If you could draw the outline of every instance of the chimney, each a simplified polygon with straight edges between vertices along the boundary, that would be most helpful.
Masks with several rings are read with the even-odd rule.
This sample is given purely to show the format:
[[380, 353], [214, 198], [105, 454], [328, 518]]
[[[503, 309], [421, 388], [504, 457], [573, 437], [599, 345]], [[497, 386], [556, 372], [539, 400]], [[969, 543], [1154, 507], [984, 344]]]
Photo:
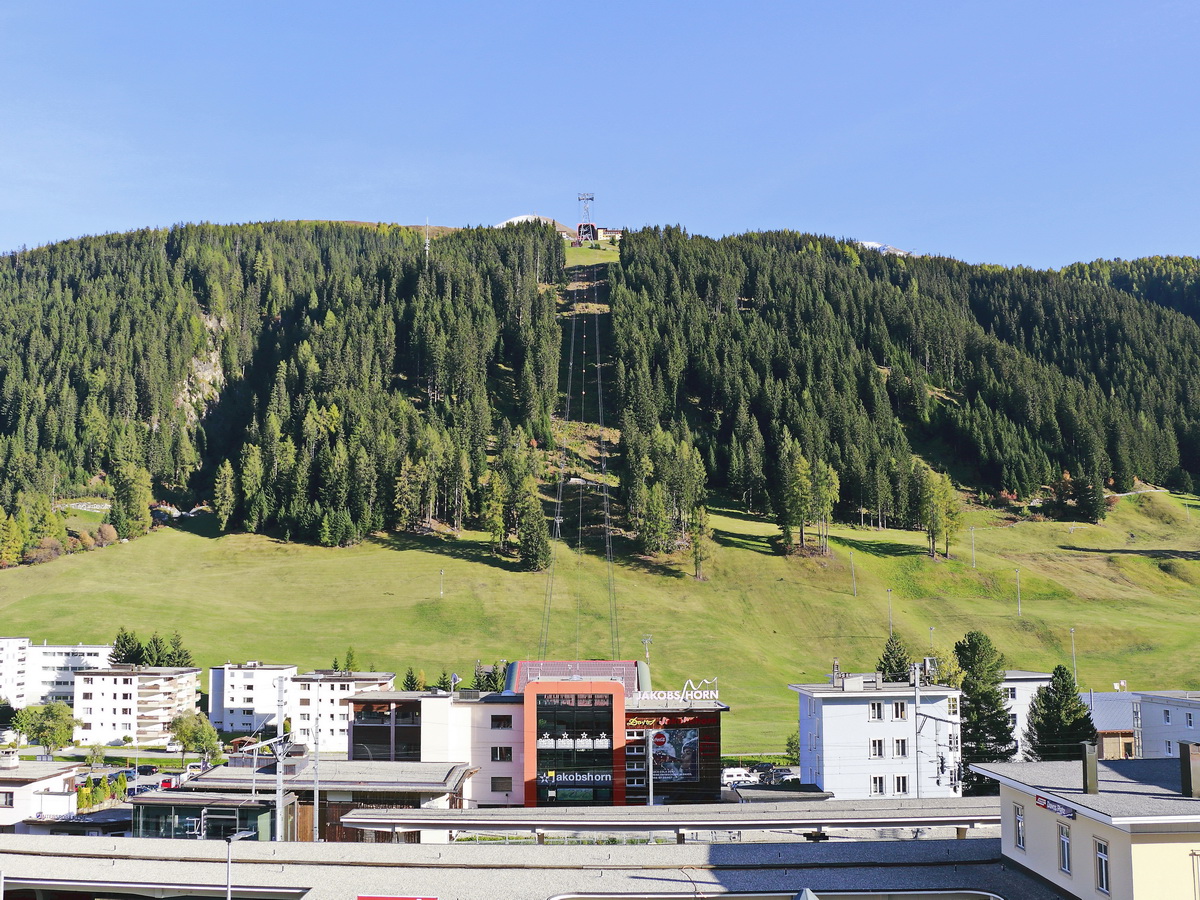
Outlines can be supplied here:
[[884, 673], [880, 671], [875, 671], [875, 686], [876, 690], [882, 690], [884, 681]]
[[1081, 742], [1083, 750], [1082, 760], [1083, 770], [1083, 792], [1087, 794], [1099, 794], [1098, 780], [1097, 745], [1090, 742]]
[[1179, 741], [1180, 772], [1181, 778], [1181, 792], [1183, 796], [1191, 798], [1200, 798], [1200, 744], [1193, 742]]
[[833, 660], [831, 679], [831, 684], [836, 685], [838, 682], [840, 675], [840, 671], [839, 658], [835, 657]]

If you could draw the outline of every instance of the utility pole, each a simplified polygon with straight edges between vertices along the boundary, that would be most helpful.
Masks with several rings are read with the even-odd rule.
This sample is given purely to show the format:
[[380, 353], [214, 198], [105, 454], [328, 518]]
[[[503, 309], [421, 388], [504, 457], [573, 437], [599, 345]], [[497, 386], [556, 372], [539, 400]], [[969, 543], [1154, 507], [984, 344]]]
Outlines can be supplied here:
[[1075, 627], [1070, 627], [1072, 653], [1073, 671], [1077, 686], [1078, 684], [1078, 678], [1076, 658], [1075, 639]]
[[649, 634], [645, 634], [642, 639], [645, 650], [645, 654], [647, 665], [650, 661], [650, 646], [652, 643], [652, 635]]
[[857, 597], [856, 578], [855, 569], [854, 567], [853, 550], [849, 551], [850, 570], [852, 582], [852, 590], [853, 596]]
[[1016, 586], [1018, 610], [1018, 616], [1022, 617], [1021, 606], [1020, 570], [1017, 568], [1013, 570], [1016, 574]]
[[892, 588], [887, 588], [888, 604], [889, 628], [889, 637], [893, 634], [892, 598]]
[[[284, 740], [279, 740], [274, 749], [274, 755], [276, 760], [275, 795], [275, 828], [274, 841], [284, 841], [284, 811], [283, 807], [284, 791], [284, 759], [288, 753], [283, 746]], [[277, 690], [277, 725], [276, 734], [277, 738], [282, 739], [285, 734], [285, 687], [288, 680], [281, 676], [275, 679]]]
[[315, 699], [316, 712], [315, 716], [314, 769], [312, 837], [313, 842], [320, 842], [319, 815], [319, 761], [321, 721], [320, 695], [321, 673], [316, 673], [314, 686], [316, 694]]
[[971, 526], [969, 530], [971, 534], [971, 566], [974, 570], [976, 566], [975, 555], [975, 526]]
[[444, 598], [444, 568], [440, 568], [439, 596]]
[[933, 638], [934, 634], [935, 626], [929, 626], [930, 640], [930, 651], [932, 656], [934, 649], [934, 642]]

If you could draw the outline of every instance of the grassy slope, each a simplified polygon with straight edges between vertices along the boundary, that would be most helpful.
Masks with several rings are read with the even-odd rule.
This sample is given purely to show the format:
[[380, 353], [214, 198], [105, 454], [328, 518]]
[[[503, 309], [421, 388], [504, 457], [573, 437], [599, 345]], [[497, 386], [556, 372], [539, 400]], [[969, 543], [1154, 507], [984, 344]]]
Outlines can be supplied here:
[[[832, 558], [784, 560], [767, 543], [777, 531], [770, 523], [731, 512], [713, 514], [715, 550], [702, 584], [688, 577], [686, 560], [641, 561], [619, 542], [616, 581], [623, 657], [639, 656], [643, 634], [651, 633], [656, 687], [676, 687], [686, 678], [719, 677], [723, 699], [734, 708], [727, 720], [726, 752], [778, 749], [794, 726], [794, 700], [786, 682], [824, 678], [835, 655], [845, 669], [872, 669], [887, 634], [887, 587], [893, 587], [895, 627], [917, 648], [927, 647], [932, 624], [938, 643], [950, 643], [971, 627], [987, 630], [1015, 666], [1040, 670], [1070, 659], [1070, 628], [1075, 625], [1081, 684], [1102, 690], [1124, 677], [1132, 688], [1200, 688], [1200, 624], [1192, 612], [1200, 592], [1200, 505], [1186, 519], [1182, 498], [1151, 495], [1123, 500], [1104, 525], [1070, 531], [1063, 523], [1024, 523], [1005, 528], [992, 512], [974, 510], [978, 569], [970, 569], [969, 535], [964, 531], [951, 562], [932, 562], [922, 555], [920, 533], [834, 528]], [[252, 658], [326, 666], [352, 643], [361, 663], [399, 672], [410, 665], [434, 677], [444, 667], [467, 676], [476, 658], [528, 658], [536, 654], [548, 576], [523, 573], [489, 555], [483, 536], [469, 533], [456, 542], [396, 535], [344, 550], [301, 546], [252, 535], [215, 536], [211, 519], [196, 519], [190, 531], [167, 529], [135, 542], [37, 567], [0, 571], [0, 601], [5, 633], [66, 642], [110, 639], [119, 623], [147, 633], [179, 629], [202, 665]], [[548, 655], [552, 658], [608, 655], [608, 608], [603, 560], [559, 548]], [[1014, 566], [1020, 566], [1024, 617], [1015, 617]], [[847, 550], [853, 549], [859, 597], [851, 597]], [[445, 599], [439, 602], [439, 573], [445, 568]]]

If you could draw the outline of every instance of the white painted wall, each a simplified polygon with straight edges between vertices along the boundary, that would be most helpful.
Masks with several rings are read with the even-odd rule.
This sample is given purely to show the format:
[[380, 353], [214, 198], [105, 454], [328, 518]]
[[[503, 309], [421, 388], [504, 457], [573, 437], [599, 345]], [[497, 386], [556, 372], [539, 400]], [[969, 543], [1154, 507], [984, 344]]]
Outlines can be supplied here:
[[[803, 685], [795, 685], [799, 698], [800, 773], [803, 781], [812, 783], [842, 799], [905, 797], [922, 799], [960, 796], [960, 787], [957, 778], [961, 761], [960, 714], [961, 692], [940, 686], [921, 687], [919, 710], [913, 688], [886, 688], [878, 691], [806, 691]], [[871, 703], [882, 703], [882, 718], [873, 718]], [[904, 703], [903, 717], [898, 717], [895, 703]], [[882, 777], [882, 791], [874, 781]], [[907, 777], [907, 785], [896, 781]]]
[[273, 737], [276, 729], [278, 688], [275, 682], [280, 677], [285, 678], [285, 717], [292, 708], [295, 689], [292, 680], [298, 672], [295, 665], [246, 664], [228, 664], [210, 669], [210, 720], [219, 731], [244, 733], [263, 732], [265, 737]]
[[1177, 758], [1179, 754], [1179, 741], [1200, 742], [1200, 698], [1195, 699], [1158, 696], [1153, 694], [1139, 694], [1135, 699], [1135, 733], [1140, 731], [1141, 758]]
[[1028, 721], [1029, 708], [1038, 687], [1050, 685], [1051, 677], [1049, 673], [1045, 673], [1045, 678], [1032, 679], [1028, 677], [1006, 677], [1001, 686], [1001, 691], [1005, 699], [1011, 721], [1014, 721], [1013, 734], [1018, 748], [1012, 758], [1016, 760], [1024, 759], [1025, 740], [1024, 736]]

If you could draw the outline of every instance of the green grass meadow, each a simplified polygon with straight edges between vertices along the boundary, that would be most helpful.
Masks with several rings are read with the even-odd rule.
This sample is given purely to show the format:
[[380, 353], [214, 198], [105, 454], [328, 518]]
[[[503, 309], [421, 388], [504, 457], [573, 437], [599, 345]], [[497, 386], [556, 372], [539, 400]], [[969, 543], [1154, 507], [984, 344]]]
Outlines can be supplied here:
[[[1081, 686], [1106, 691], [1123, 678], [1131, 689], [1200, 687], [1200, 506], [1192, 496], [1147, 494], [1122, 500], [1103, 525], [1082, 527], [1056, 522], [1007, 522], [996, 512], [974, 508], [976, 568], [970, 566], [970, 531], [961, 532], [949, 561], [928, 559], [921, 533], [834, 527], [831, 557], [784, 558], [774, 550], [775, 525], [740, 512], [716, 509], [711, 517], [715, 546], [702, 583], [692, 579], [689, 559], [639, 558], [623, 539], [616, 540], [615, 582], [621, 657], [641, 657], [643, 635], [652, 634], [651, 659], [657, 689], [680, 688], [685, 680], [718, 677], [722, 699], [733, 708], [726, 720], [725, 753], [779, 751], [795, 725], [795, 699], [788, 682], [825, 679], [835, 655], [845, 670], [872, 670], [888, 634], [888, 587], [895, 627], [918, 653], [934, 642], [946, 647], [971, 628], [986, 630], [1016, 668], [1045, 669], [1071, 660], [1070, 628], [1074, 627]], [[360, 665], [402, 673], [410, 665], [433, 681], [443, 668], [469, 678], [475, 660], [536, 658], [550, 575], [526, 573], [490, 553], [485, 536], [467, 531], [459, 539], [388, 534], [344, 550], [289, 544], [259, 535], [217, 535], [212, 517], [201, 517], [130, 543], [0, 573], [3, 633], [59, 642], [110, 640], [120, 624], [147, 636], [178, 629], [202, 666], [251, 659], [326, 667], [353, 644]], [[610, 651], [609, 606], [604, 556], [559, 545], [553, 575], [547, 658], [608, 658]], [[1015, 568], [1020, 568], [1023, 616], [1017, 617]], [[851, 550], [858, 596], [851, 593]]]

